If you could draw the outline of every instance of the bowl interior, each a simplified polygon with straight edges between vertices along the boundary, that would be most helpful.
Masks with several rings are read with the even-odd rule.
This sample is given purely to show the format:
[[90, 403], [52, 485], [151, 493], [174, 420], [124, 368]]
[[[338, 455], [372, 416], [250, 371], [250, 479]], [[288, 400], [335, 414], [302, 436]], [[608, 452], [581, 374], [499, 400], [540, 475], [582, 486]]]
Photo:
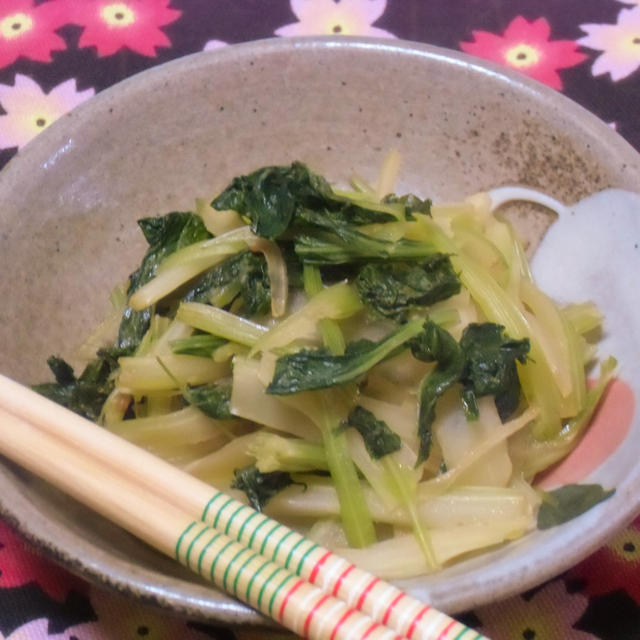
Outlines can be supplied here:
[[[539, 188], [565, 202], [574, 202], [605, 187], [637, 189], [640, 166], [636, 153], [614, 132], [572, 102], [542, 86], [452, 52], [405, 42], [327, 38], [265, 41], [194, 55], [145, 72], [105, 91], [53, 125], [17, 155], [0, 175], [0, 371], [26, 384], [48, 378], [44, 360], [54, 352], [74, 362], [74, 349], [107, 310], [109, 291], [135, 268], [145, 246], [134, 222], [141, 217], [191, 208], [195, 197], [211, 197], [234, 176], [262, 165], [302, 160], [332, 180], [344, 182], [354, 171], [372, 180], [389, 148], [398, 149], [403, 159], [399, 192], [411, 191], [438, 200], [451, 200], [498, 185], [520, 183]], [[0, 506], [24, 533], [73, 569], [125, 592], [196, 617], [232, 622], [258, 622], [260, 616], [198, 581], [129, 536], [7, 462], [0, 465]], [[524, 589], [555, 574], [596, 547], [606, 534], [632, 517], [637, 507], [638, 470], [632, 457], [617, 452], [598, 474], [619, 488], [615, 497], [575, 522], [553, 530], [537, 532], [516, 543], [448, 569], [435, 576], [405, 581], [403, 587], [451, 613]], [[530, 210], [518, 216], [530, 238], [541, 232], [545, 221]], [[627, 438], [640, 446], [637, 421]]]

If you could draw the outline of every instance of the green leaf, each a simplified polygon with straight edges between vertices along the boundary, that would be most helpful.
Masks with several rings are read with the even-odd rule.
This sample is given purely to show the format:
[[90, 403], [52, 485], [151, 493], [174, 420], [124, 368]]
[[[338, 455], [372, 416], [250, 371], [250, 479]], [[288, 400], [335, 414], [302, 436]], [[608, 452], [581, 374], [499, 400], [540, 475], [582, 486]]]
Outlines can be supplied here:
[[345, 426], [355, 428], [363, 438], [365, 446], [371, 458], [378, 459], [401, 448], [401, 438], [394, 432], [389, 427], [384, 421], [377, 419], [375, 415], [370, 411], [359, 405], [350, 412], [345, 424]]
[[229, 342], [223, 338], [209, 334], [204, 333], [192, 335], [186, 338], [175, 340], [171, 342], [172, 353], [184, 355], [193, 355], [203, 357], [212, 357], [213, 353], [220, 347]]
[[187, 386], [184, 396], [188, 403], [195, 406], [208, 416], [215, 419], [224, 420], [232, 419], [234, 417], [230, 412], [231, 383], [219, 383], [209, 385]]
[[463, 386], [463, 401], [470, 417], [477, 417], [477, 408], [475, 398], [493, 394], [500, 418], [504, 422], [519, 406], [521, 391], [516, 362], [525, 363], [530, 349], [529, 339], [516, 340], [509, 338], [501, 325], [490, 323], [472, 323], [464, 330], [460, 343], [465, 363], [461, 379]]
[[328, 182], [322, 177], [312, 172], [303, 163], [295, 162], [289, 166], [271, 166], [262, 168], [248, 175], [236, 177], [226, 189], [210, 203], [217, 210], [232, 209], [249, 219], [252, 231], [260, 236], [273, 239], [285, 233], [304, 209], [319, 211], [325, 210], [334, 223], [364, 224], [395, 219], [391, 214], [368, 209], [335, 195]]
[[605, 490], [598, 484], [570, 484], [548, 492], [542, 492], [543, 500], [538, 512], [537, 525], [539, 529], [547, 529], [564, 523], [584, 513], [594, 506], [610, 497], [615, 493], [615, 489]]
[[491, 323], [472, 323], [464, 331], [459, 344], [446, 330], [431, 321], [427, 321], [422, 332], [408, 343], [415, 358], [429, 362], [434, 360], [438, 363], [435, 369], [422, 380], [420, 391], [419, 426], [420, 449], [418, 462], [424, 461], [429, 455], [431, 444], [431, 429], [435, 416], [436, 405], [440, 397], [457, 382], [462, 384], [461, 401], [468, 419], [474, 419], [478, 417], [477, 398], [486, 395], [494, 395], [498, 412], [503, 422], [519, 405], [521, 388], [515, 361], [525, 362], [529, 349], [529, 339], [513, 340], [506, 335], [502, 326]]
[[394, 204], [400, 204], [404, 206], [405, 217], [410, 220], [414, 218], [413, 213], [419, 213], [431, 216], [431, 211], [432, 201], [428, 199], [423, 200], [412, 194], [408, 194], [400, 196], [393, 194], [389, 194], [383, 198], [383, 203]]
[[311, 350], [304, 349], [296, 353], [281, 356], [276, 362], [274, 377], [265, 391], [270, 394], [284, 395], [334, 386], [353, 381], [390, 355], [421, 330], [420, 321], [415, 321], [402, 326], [379, 342], [363, 340], [348, 345], [344, 355], [333, 355], [325, 349]]
[[[160, 263], [169, 255], [179, 249], [194, 243], [211, 237], [200, 217], [191, 213], [172, 212], [164, 216], [140, 219], [138, 223], [149, 245], [148, 249], [139, 267], [130, 275], [127, 293], [129, 297], [137, 290], [153, 278]], [[130, 354], [139, 344], [150, 325], [151, 313], [148, 308], [137, 312], [128, 306], [124, 311], [118, 333], [117, 347], [129, 349]]]
[[464, 364], [462, 350], [453, 337], [446, 331], [432, 321], [426, 321], [422, 332], [409, 343], [412, 353], [417, 359], [428, 362], [437, 361], [437, 367], [422, 380], [420, 388], [420, 398], [418, 422], [418, 434], [420, 442], [417, 464], [421, 463], [429, 457], [432, 440], [432, 427], [436, 414], [436, 405], [441, 396], [454, 384], [458, 381], [462, 373]]
[[[263, 314], [269, 311], [271, 302], [270, 293], [270, 285], [266, 261], [263, 255], [245, 251], [229, 258], [220, 264], [206, 272], [202, 278], [183, 296], [182, 300], [186, 301], [218, 303], [217, 296], [225, 297], [221, 304], [214, 305], [226, 308], [236, 299], [240, 299], [242, 303], [241, 311], [250, 316]], [[226, 297], [224, 291], [230, 292]]]
[[382, 315], [400, 321], [405, 320], [411, 309], [430, 305], [460, 292], [460, 283], [448, 256], [444, 254], [435, 254], [427, 259], [415, 262], [399, 261], [366, 264], [360, 271], [355, 282], [362, 301]]
[[188, 212], [173, 212], [164, 216], [141, 219], [137, 222], [149, 245], [148, 249], [139, 268], [130, 275], [127, 294], [130, 295], [152, 279], [160, 263], [169, 255], [177, 250], [199, 241], [208, 239], [212, 237], [199, 216]]
[[373, 237], [362, 232], [352, 225], [335, 223], [320, 212], [304, 211], [304, 216], [307, 221], [319, 227], [311, 233], [303, 233], [296, 237], [294, 249], [299, 258], [305, 263], [323, 265], [344, 264], [354, 262], [396, 260], [421, 260], [436, 253], [433, 247], [426, 243], [403, 239], [393, 242]]
[[149, 328], [151, 319], [151, 313], [150, 309], [145, 309], [141, 311], [136, 311], [128, 306], [124, 311], [120, 323], [117, 340], [117, 345], [128, 350], [128, 355], [132, 354], [138, 346]]
[[279, 491], [294, 483], [289, 473], [280, 471], [276, 471], [267, 473], [261, 473], [254, 464], [234, 472], [235, 478], [230, 487], [243, 491], [247, 496], [252, 507], [258, 511], [262, 511], [263, 508], [271, 498]]
[[76, 379], [73, 368], [66, 361], [59, 357], [51, 355], [47, 360], [48, 365], [54, 375], [56, 381], [59, 385], [66, 386], [76, 383]]
[[118, 350], [100, 350], [97, 358], [87, 365], [80, 376], [76, 377], [71, 366], [59, 357], [51, 356], [47, 362], [55, 377], [57, 382], [35, 385], [31, 388], [35, 391], [57, 403], [93, 421], [97, 421], [100, 416], [103, 405], [114, 386], [111, 374], [117, 367], [117, 357], [122, 353]]

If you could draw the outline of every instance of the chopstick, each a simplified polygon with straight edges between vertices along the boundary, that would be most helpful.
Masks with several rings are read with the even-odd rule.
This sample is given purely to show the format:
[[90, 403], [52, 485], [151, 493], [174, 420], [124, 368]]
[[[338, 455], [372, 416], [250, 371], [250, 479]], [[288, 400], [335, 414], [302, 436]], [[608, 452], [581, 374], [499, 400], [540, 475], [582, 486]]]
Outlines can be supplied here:
[[0, 409], [1, 428], [0, 451], [26, 468], [35, 472], [64, 491], [169, 556], [173, 556], [182, 564], [296, 633], [320, 640], [329, 638], [391, 640], [402, 639], [395, 631], [377, 623], [364, 614], [351, 608], [343, 601], [326, 595], [320, 589], [200, 521], [195, 521], [186, 513], [156, 496], [151, 496], [107, 467], [96, 465], [94, 461], [62, 444], [16, 416]]
[[[364, 571], [284, 526], [126, 441], [0, 374], [0, 421], [12, 424], [14, 430], [28, 424], [48, 447], [53, 447], [62, 458], [83, 459], [81, 467], [87, 474], [98, 466], [105, 473], [138, 492], [144, 489], [149, 496], [178, 511], [190, 521], [184, 529], [178, 549], [178, 559], [183, 560], [180, 549], [197, 549], [207, 537], [197, 519], [207, 523], [211, 529], [261, 556], [320, 588], [327, 598], [341, 598], [348, 606], [369, 616], [379, 624], [390, 627], [409, 639], [421, 638], [443, 640], [479, 640], [483, 636]], [[40, 475], [85, 503], [76, 484], [61, 486], [56, 478], [46, 477], [47, 469], [41, 469], [21, 454], [19, 440], [10, 447], [4, 426], [0, 433], [0, 452]], [[155, 546], [158, 533], [146, 538], [145, 522], [132, 525], [122, 523], [121, 501], [116, 500], [112, 511], [103, 514]], [[45, 456], [37, 463], [45, 466], [50, 460]]]

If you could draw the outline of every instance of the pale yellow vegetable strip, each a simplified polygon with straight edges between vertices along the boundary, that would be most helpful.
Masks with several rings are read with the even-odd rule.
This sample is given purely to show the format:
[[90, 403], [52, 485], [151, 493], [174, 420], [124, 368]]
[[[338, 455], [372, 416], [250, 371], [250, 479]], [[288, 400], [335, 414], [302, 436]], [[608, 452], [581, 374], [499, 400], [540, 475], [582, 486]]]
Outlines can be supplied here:
[[280, 397], [266, 393], [266, 385], [260, 376], [261, 363], [241, 357], [235, 357], [233, 369], [233, 382], [230, 403], [230, 410], [236, 416], [252, 421], [270, 428], [297, 436], [316, 443], [321, 439], [318, 429], [310, 419], [301, 411], [281, 401]]
[[420, 500], [440, 495], [447, 490], [472, 463], [479, 459], [500, 443], [519, 431], [536, 419], [539, 413], [537, 408], [529, 408], [522, 415], [507, 422], [497, 429], [477, 447], [468, 452], [454, 468], [430, 480], [420, 483], [418, 487], [418, 494]]
[[217, 420], [206, 415], [194, 406], [188, 406], [176, 411], [164, 414], [160, 417], [156, 416], [123, 420], [109, 425], [109, 430], [126, 439], [142, 446], [151, 445], [155, 442], [167, 442], [176, 444], [180, 441], [188, 443], [196, 443], [210, 439], [222, 433], [231, 436], [230, 428], [234, 425], [234, 421], [227, 421]]
[[248, 245], [251, 250], [255, 252], [259, 252], [263, 254], [267, 265], [267, 269], [270, 287], [271, 311], [273, 318], [279, 318], [284, 314], [286, 309], [288, 296], [288, 277], [286, 264], [281, 251], [276, 242], [262, 238], [257, 237], [248, 241]]
[[[535, 526], [530, 517], [521, 517], [510, 521], [491, 524], [473, 524], [457, 527], [430, 530], [432, 544], [437, 561], [441, 565], [461, 555], [489, 547], [520, 537]], [[376, 574], [390, 580], [427, 574], [429, 570], [415, 538], [409, 534], [380, 542], [367, 549], [336, 548], [336, 552], [355, 563], [368, 564]]]
[[392, 455], [386, 455], [381, 460], [388, 476], [394, 484], [399, 497], [399, 502], [408, 512], [414, 536], [423, 555], [429, 570], [435, 570], [441, 566], [434, 551], [431, 533], [420, 519], [416, 503], [416, 486], [408, 478], [408, 474]]
[[238, 213], [232, 210], [216, 210], [211, 207], [209, 202], [196, 199], [196, 212], [202, 219], [205, 226], [210, 233], [217, 237], [235, 229], [246, 226], [246, 225]]
[[564, 417], [569, 417], [578, 413], [584, 404], [586, 391], [586, 381], [583, 361], [581, 357], [576, 333], [562, 314], [556, 304], [530, 281], [524, 279], [521, 283], [521, 295], [525, 304], [529, 306], [550, 337], [549, 346], [546, 356], [551, 366], [563, 397]]
[[183, 284], [241, 250], [244, 243], [229, 243], [219, 247], [215, 255], [160, 270], [155, 277], [132, 294], [129, 300], [130, 306], [135, 310], [143, 310], [170, 294]]
[[184, 467], [185, 471], [202, 480], [221, 486], [223, 481], [227, 481], [234, 478], [234, 471], [250, 465], [253, 460], [247, 451], [256, 436], [255, 432], [241, 436], [238, 436], [217, 450], [190, 463]]
[[[330, 318], [325, 317], [318, 319], [317, 326], [312, 327], [321, 334], [324, 345], [335, 355], [340, 355], [344, 354], [346, 347], [344, 336], [342, 330], [336, 321]], [[321, 274], [319, 267], [315, 265], [305, 264], [303, 267], [303, 288], [308, 297], [312, 298], [324, 290]], [[305, 322], [313, 319], [306, 318]]]
[[394, 149], [389, 152], [385, 158], [377, 181], [375, 193], [376, 193], [377, 200], [381, 200], [387, 195], [394, 192], [401, 164], [401, 157], [397, 150]]
[[361, 192], [357, 192], [338, 189], [332, 189], [335, 195], [346, 200], [353, 202], [371, 210], [386, 213], [398, 217], [402, 214], [404, 210], [403, 206], [396, 203], [386, 203], [380, 202], [376, 199], [376, 195], [371, 191]]
[[601, 312], [595, 304], [591, 302], [587, 302], [579, 304], [572, 304], [567, 306], [562, 309], [562, 314], [578, 334], [582, 335], [595, 330], [601, 327], [603, 322], [603, 316]]
[[330, 390], [326, 391], [315, 392], [320, 410], [312, 417], [320, 429], [327, 457], [328, 468], [337, 490], [341, 507], [341, 516], [349, 544], [355, 547], [365, 547], [373, 543], [377, 539], [372, 519], [362, 495], [355, 466], [349, 455], [345, 433], [337, 428], [340, 424], [340, 415], [336, 410], [336, 394]]
[[201, 303], [191, 302], [185, 302], [180, 305], [175, 318], [195, 328], [247, 346], [252, 346], [268, 329], [260, 324], [247, 320], [222, 309]]
[[247, 242], [258, 239], [251, 231], [249, 227], [245, 225], [218, 236], [190, 244], [167, 256], [158, 267], [158, 274], [183, 264], [206, 262], [223, 253], [236, 253], [247, 248]]
[[352, 286], [344, 282], [323, 289], [315, 295], [300, 309], [292, 314], [262, 336], [255, 342], [250, 352], [250, 356], [260, 351], [269, 351], [289, 343], [299, 335], [299, 326], [305, 326], [309, 324], [316, 324], [319, 320], [324, 318], [339, 319], [351, 316], [363, 308], [362, 302]]
[[196, 356], [186, 355], [166, 354], [162, 359], [165, 366], [171, 372], [172, 376], [168, 375], [155, 356], [123, 357], [119, 358], [120, 372], [116, 383], [119, 390], [136, 396], [177, 389], [176, 379], [181, 385], [197, 385], [213, 382], [230, 373], [227, 363], [217, 363], [210, 359]]
[[[452, 489], [446, 493], [427, 499], [416, 501], [416, 507], [420, 521], [430, 528], [443, 528], [473, 524], [487, 524], [498, 521], [504, 522], [532, 514], [530, 502], [524, 492], [513, 488], [480, 487], [476, 486], [470, 487], [465, 486]], [[339, 514], [339, 502], [334, 487], [328, 483], [313, 482], [310, 476], [299, 476], [302, 485], [292, 485], [284, 489], [270, 499], [265, 509], [266, 514], [276, 518], [296, 517], [316, 520]], [[411, 518], [405, 509], [398, 507], [389, 509], [372, 489], [365, 486], [363, 490], [368, 506], [375, 521], [403, 527], [411, 527]]]

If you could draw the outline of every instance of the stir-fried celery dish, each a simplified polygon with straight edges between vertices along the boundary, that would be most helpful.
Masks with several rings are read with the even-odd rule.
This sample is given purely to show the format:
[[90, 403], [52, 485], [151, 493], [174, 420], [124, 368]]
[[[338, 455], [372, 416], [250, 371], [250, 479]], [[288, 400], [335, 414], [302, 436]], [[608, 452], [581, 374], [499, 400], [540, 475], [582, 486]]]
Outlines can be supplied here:
[[197, 201], [193, 210], [138, 221], [149, 246], [138, 268], [112, 296], [113, 312], [87, 340], [94, 353], [80, 375], [58, 356], [48, 359], [56, 379], [35, 389], [222, 490], [226, 490], [384, 577], [395, 578], [434, 571], [446, 564], [575, 516], [611, 495], [598, 485], [572, 485], [547, 493], [535, 488], [535, 476], [566, 456], [585, 432], [616, 365], [612, 358], [598, 362], [593, 340], [603, 320], [598, 310], [588, 301], [560, 307], [535, 285], [521, 244], [511, 227], [493, 211], [489, 195], [480, 193], [456, 203], [441, 204], [392, 192], [398, 157], [391, 153], [374, 187], [355, 177], [349, 189], [336, 189], [301, 163], [263, 168], [236, 178], [211, 201]]

